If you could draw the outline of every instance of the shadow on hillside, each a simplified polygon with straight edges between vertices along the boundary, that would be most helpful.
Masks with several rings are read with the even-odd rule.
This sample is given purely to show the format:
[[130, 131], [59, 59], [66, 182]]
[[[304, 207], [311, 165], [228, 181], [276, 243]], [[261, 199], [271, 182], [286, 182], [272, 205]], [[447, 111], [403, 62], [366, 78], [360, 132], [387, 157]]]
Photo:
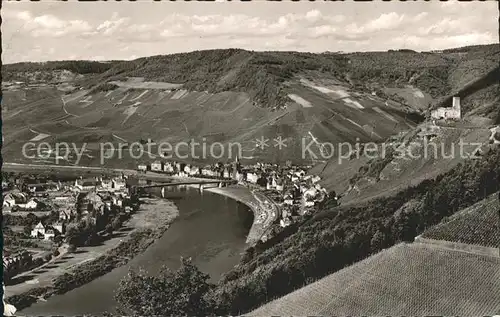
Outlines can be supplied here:
[[114, 238], [127, 236], [127, 233], [125, 232], [113, 232], [110, 237], [111, 239]]
[[125, 227], [121, 228], [117, 231], [120, 232], [129, 232], [133, 230], [135, 228], [129, 227]]
[[6, 281], [5, 284], [6, 286], [10, 286], [20, 284], [30, 280], [34, 278], [36, 276], [32, 274], [31, 274], [23, 276], [14, 278], [11, 280], [10, 281]]
[[77, 250], [72, 253], [75, 254], [81, 254], [88, 253], [88, 251], [86, 250], [77, 249]]

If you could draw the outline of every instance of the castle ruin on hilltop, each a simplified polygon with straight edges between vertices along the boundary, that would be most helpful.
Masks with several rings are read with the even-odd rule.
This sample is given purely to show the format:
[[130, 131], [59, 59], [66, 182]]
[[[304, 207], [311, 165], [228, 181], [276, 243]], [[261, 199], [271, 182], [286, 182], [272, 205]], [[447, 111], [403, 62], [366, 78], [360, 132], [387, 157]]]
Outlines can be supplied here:
[[432, 111], [431, 114], [432, 119], [441, 120], [439, 119], [452, 120], [460, 120], [461, 118], [461, 112], [460, 97], [456, 96], [454, 96], [452, 100], [452, 107], [441, 107], [437, 109]]

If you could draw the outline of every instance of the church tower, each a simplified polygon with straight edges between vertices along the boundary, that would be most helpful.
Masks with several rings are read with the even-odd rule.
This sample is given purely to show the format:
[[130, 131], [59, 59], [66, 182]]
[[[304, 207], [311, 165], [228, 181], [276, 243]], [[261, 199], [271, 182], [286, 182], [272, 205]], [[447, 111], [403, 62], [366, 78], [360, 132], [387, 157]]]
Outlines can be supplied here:
[[234, 163], [233, 161], [233, 166], [232, 177], [234, 180], [238, 180], [238, 177], [241, 172], [241, 164], [240, 164], [238, 156], [236, 156]]

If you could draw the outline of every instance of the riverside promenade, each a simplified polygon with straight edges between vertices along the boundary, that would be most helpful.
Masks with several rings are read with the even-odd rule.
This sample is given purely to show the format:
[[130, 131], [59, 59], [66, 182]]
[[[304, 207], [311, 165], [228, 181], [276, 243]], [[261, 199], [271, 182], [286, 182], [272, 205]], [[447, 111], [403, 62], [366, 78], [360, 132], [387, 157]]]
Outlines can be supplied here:
[[230, 186], [232, 187], [216, 188], [206, 188], [205, 190], [229, 197], [244, 204], [250, 208], [254, 214], [254, 220], [247, 237], [246, 244], [253, 245], [263, 238], [273, 222], [276, 220], [279, 214], [279, 208], [268, 198], [262, 194], [243, 186]]

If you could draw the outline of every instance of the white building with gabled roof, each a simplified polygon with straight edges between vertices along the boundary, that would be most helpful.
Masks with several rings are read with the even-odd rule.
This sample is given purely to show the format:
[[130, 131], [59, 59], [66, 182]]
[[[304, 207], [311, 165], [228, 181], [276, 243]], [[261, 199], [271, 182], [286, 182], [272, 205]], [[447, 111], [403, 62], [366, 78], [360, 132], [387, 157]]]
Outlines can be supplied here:
[[39, 235], [45, 235], [45, 228], [41, 222], [39, 222], [33, 229], [31, 232], [31, 236], [35, 238], [38, 238]]
[[37, 208], [38, 204], [37, 200], [31, 199], [25, 204], [19, 204], [18, 207], [25, 210], [35, 210]]
[[246, 179], [249, 183], [256, 184], [259, 178], [259, 175], [257, 173], [249, 172], [248, 172], [246, 176]]
[[174, 173], [175, 171], [175, 165], [170, 162], [168, 162], [164, 164], [163, 171], [169, 173]]
[[52, 228], [57, 231], [57, 233], [62, 234], [66, 233], [65, 232], [65, 228], [64, 223], [58, 222], [57, 222], [52, 225]]
[[159, 172], [163, 171], [163, 164], [162, 162], [157, 160], [152, 163], [151, 164], [151, 170], [154, 171]]

